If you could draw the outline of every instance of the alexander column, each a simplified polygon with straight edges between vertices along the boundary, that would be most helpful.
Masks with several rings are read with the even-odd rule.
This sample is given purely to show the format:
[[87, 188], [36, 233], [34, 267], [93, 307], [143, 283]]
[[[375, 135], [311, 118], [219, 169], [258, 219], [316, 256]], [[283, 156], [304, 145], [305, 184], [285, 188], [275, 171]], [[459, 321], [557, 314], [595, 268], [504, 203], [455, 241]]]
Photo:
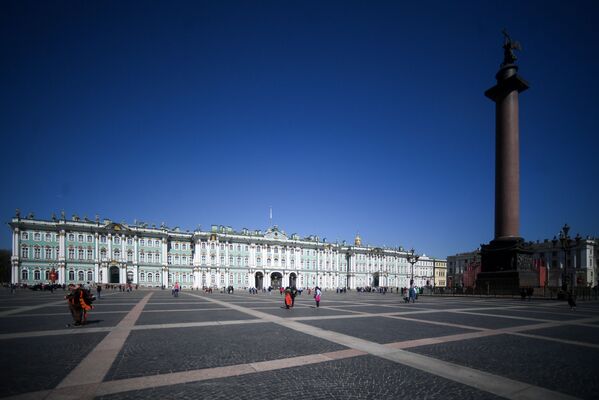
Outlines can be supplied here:
[[532, 254], [519, 234], [519, 102], [519, 94], [529, 88], [528, 83], [519, 75], [514, 50], [521, 50], [520, 44], [512, 40], [504, 30], [504, 59], [496, 76], [497, 84], [485, 92], [485, 96], [495, 102], [496, 116], [495, 205], [495, 237], [489, 244], [481, 246], [481, 272], [477, 278], [477, 289], [483, 291], [508, 293], [516, 291], [523, 287], [538, 287], [532, 267]]

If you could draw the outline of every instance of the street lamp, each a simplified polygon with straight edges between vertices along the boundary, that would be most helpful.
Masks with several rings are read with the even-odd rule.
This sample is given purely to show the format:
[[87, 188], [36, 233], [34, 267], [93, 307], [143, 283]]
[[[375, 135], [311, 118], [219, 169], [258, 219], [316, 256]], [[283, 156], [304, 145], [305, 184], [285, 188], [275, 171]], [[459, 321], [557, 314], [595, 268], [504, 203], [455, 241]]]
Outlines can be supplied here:
[[406, 257], [407, 261], [411, 264], [411, 272], [410, 287], [412, 287], [414, 283], [414, 264], [417, 263], [420, 257], [419, 255], [415, 254], [415, 251], [413, 247], [412, 249], [408, 251]]
[[[570, 262], [570, 253], [571, 249], [578, 246], [581, 239], [580, 235], [577, 234], [573, 242], [569, 235], [570, 228], [566, 223], [562, 228], [559, 234], [559, 243], [561, 247], [564, 252], [564, 267], [562, 271], [562, 290], [568, 290], [568, 286], [570, 286], [570, 291], [574, 285], [574, 278], [568, 274], [571, 272]], [[557, 248], [558, 240], [555, 236], [552, 241], [552, 244]]]

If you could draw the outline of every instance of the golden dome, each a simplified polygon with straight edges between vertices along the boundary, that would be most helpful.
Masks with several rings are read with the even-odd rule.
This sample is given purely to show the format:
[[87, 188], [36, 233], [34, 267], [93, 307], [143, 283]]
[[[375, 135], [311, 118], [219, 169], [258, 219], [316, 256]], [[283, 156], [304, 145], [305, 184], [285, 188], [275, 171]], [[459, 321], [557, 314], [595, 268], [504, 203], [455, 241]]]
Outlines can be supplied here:
[[357, 246], [361, 246], [361, 238], [359, 234], [357, 234], [354, 241], [356, 247]]

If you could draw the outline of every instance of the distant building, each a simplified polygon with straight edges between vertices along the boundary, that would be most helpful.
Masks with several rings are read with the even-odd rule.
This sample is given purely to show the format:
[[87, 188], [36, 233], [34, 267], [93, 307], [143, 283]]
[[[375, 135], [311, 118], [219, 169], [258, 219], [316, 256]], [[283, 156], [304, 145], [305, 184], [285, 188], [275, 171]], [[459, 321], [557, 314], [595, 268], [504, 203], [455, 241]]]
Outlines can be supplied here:
[[[288, 235], [274, 226], [264, 232], [245, 229], [236, 232], [230, 227], [213, 225], [209, 231], [183, 232], [179, 229], [138, 223], [130, 225], [97, 218], [93, 221], [75, 216], [69, 221], [63, 216], [46, 220], [35, 219], [32, 214], [23, 219], [18, 212], [9, 224], [12, 230], [12, 282], [18, 284], [48, 283], [53, 276], [59, 284], [91, 282], [121, 284], [130, 283], [146, 287], [172, 286], [176, 281], [186, 288], [217, 287], [232, 286], [236, 288], [286, 286], [335, 288], [340, 287], [356, 288], [369, 286], [408, 287], [412, 271], [404, 250], [364, 245], [358, 235], [353, 244], [331, 243], [316, 236], [300, 237], [296, 234]], [[435, 264], [445, 262], [422, 255], [414, 267], [414, 279], [417, 287], [433, 282]]]
[[[594, 286], [599, 284], [599, 280], [596, 256], [599, 245], [599, 239], [591, 237], [584, 238], [578, 237], [571, 241], [567, 250], [564, 249], [558, 239], [527, 242], [533, 252], [533, 268], [539, 273], [539, 287], [561, 287], [565, 284], [571, 284], [575, 287], [588, 286]], [[448, 287], [470, 287], [475, 283], [468, 274], [469, 271], [474, 272], [480, 267], [480, 249], [471, 252], [461, 253], [447, 257], [448, 271]]]
[[434, 260], [434, 287], [447, 287], [447, 260]]

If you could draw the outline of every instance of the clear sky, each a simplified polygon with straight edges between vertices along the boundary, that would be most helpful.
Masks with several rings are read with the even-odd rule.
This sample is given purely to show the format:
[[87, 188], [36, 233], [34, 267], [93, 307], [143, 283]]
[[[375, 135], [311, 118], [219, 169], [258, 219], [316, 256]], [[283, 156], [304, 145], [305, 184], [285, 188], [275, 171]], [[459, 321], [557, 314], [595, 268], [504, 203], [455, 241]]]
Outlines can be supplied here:
[[[494, 104], [482, 94], [495, 83], [494, 76], [502, 60], [503, 27], [525, 48], [517, 55], [520, 72], [532, 87], [520, 96], [521, 172], [521, 235], [528, 240], [551, 238], [566, 221], [574, 234], [599, 236], [598, 162], [599, 104], [599, 1], [475, 1], [469, 2], [431, 1], [140, 1], [19, 1], [0, 2], [0, 130], [2, 139], [0, 217], [8, 223], [16, 210], [49, 219], [52, 212], [104, 218], [131, 223], [134, 219], [188, 229], [219, 224], [263, 230], [268, 227], [269, 206], [273, 206], [273, 221], [287, 232], [351, 241], [358, 231], [366, 244], [412, 247], [438, 258], [473, 249], [494, 238]], [[10, 228], [0, 229], [0, 248], [10, 248]]]

